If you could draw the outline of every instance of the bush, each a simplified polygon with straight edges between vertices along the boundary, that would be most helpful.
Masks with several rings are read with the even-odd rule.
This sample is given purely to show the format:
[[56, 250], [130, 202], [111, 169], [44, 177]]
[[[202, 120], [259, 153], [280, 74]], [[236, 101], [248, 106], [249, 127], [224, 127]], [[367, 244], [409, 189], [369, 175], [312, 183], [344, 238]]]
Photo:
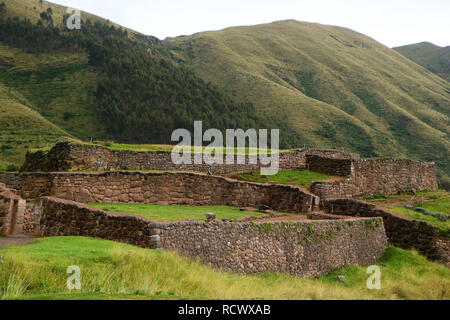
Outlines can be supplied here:
[[63, 114], [63, 118], [66, 122], [67, 121], [73, 118], [74, 116], [74, 114], [70, 112], [66, 111]]
[[9, 150], [13, 149], [12, 148], [12, 146], [8, 144], [3, 144], [0, 148], [2, 152]]
[[11, 164], [7, 166], [6, 169], [7, 172], [18, 172], [20, 168], [18, 166]]

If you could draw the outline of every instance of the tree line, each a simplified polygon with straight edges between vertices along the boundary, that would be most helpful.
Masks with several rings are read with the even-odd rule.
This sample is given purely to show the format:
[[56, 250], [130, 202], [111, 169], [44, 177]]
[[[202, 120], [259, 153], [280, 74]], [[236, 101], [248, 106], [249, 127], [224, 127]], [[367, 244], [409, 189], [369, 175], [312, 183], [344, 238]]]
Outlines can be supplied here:
[[[100, 120], [104, 122], [111, 137], [118, 142], [137, 143], [169, 143], [172, 131], [178, 128], [192, 129], [194, 121], [202, 120], [205, 128], [216, 128], [223, 131], [228, 128], [277, 128], [276, 121], [270, 121], [257, 114], [252, 103], [235, 101], [213, 84], [204, 81], [184, 67], [176, 66], [166, 57], [163, 47], [156, 42], [136, 40], [129, 36], [127, 31], [100, 21], [93, 22], [88, 19], [82, 22], [82, 29], [70, 31], [64, 27], [69, 15], [65, 15], [59, 25], [55, 22], [50, 8], [40, 14], [40, 20], [34, 24], [26, 18], [7, 17], [7, 9], [4, 3], [0, 3], [0, 43], [17, 48], [22, 48], [32, 54], [51, 53], [78, 52], [89, 55], [88, 63], [102, 75], [95, 90], [96, 106]], [[293, 131], [285, 130], [282, 134], [281, 145], [285, 147], [292, 145], [294, 137]], [[148, 50], [151, 45], [151, 51], [162, 53], [158, 55], [150, 55]]]

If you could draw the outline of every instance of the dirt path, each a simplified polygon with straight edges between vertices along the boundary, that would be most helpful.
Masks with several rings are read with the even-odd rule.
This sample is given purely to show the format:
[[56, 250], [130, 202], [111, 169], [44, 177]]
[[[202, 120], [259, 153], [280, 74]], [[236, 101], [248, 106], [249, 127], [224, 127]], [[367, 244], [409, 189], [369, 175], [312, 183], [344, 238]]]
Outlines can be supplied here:
[[23, 245], [31, 242], [35, 239], [34, 238], [29, 236], [23, 235], [13, 235], [15, 236], [0, 237], [0, 248], [3, 247], [17, 245]]

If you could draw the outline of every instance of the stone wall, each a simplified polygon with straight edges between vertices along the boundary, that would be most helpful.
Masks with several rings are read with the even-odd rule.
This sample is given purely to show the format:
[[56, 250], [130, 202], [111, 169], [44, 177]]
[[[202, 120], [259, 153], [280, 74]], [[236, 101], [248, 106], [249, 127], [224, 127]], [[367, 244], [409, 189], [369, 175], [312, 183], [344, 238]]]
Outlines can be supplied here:
[[335, 175], [346, 176], [345, 179], [334, 181], [322, 181], [314, 182], [311, 186], [309, 190], [323, 199], [344, 198], [350, 198], [362, 195], [370, 196], [380, 194], [395, 194], [399, 192], [414, 192], [424, 190], [438, 190], [435, 164], [403, 159], [337, 159], [325, 158], [318, 156], [307, 156], [307, 166], [314, 171]]
[[387, 241], [382, 220], [377, 218], [325, 221], [307, 221], [293, 224], [285, 223], [259, 223], [215, 222], [209, 223], [198, 221], [171, 223], [155, 223], [141, 217], [115, 215], [83, 206], [77, 203], [53, 198], [45, 197], [36, 201], [36, 211], [40, 216], [40, 228], [42, 236], [88, 236], [123, 242], [146, 248], [173, 250], [187, 257], [199, 258], [205, 263], [219, 269], [232, 272], [249, 274], [267, 272], [278, 272], [305, 277], [313, 277], [325, 274], [340, 267], [351, 265], [368, 265], [374, 263], [383, 253], [387, 246]]
[[446, 239], [440, 236], [440, 230], [430, 224], [407, 218], [388, 211], [373, 204], [353, 199], [335, 199], [333, 200], [327, 200], [322, 202], [321, 207], [326, 212], [336, 215], [340, 215], [360, 217], [379, 217], [383, 218], [387, 236], [390, 243], [401, 248], [408, 249], [414, 248], [431, 259], [440, 261], [448, 265], [450, 264], [450, 251], [443, 249], [442, 242], [446, 243], [450, 243], [450, 239]]
[[113, 172], [99, 173], [0, 173], [0, 181], [12, 182], [19, 195], [26, 199], [32, 199], [43, 196], [53, 196], [69, 200], [85, 203], [139, 203], [173, 205], [227, 205], [239, 207], [257, 207], [264, 205], [276, 211], [289, 212], [308, 212], [319, 206], [319, 198], [299, 187], [242, 182], [222, 177], [191, 173], [185, 173], [167, 172], [163, 173]]
[[23, 222], [23, 232], [26, 234], [37, 234], [35, 233], [39, 230], [36, 230], [36, 226], [40, 224], [36, 217], [35, 213], [34, 206], [26, 205]]
[[[196, 172], [207, 172], [211, 170], [216, 173], [223, 174], [246, 171], [259, 170], [262, 166], [257, 159], [254, 165], [250, 163], [249, 156], [245, 156], [245, 164], [238, 164], [235, 156], [234, 165], [221, 164], [209, 165], [205, 163], [201, 164], [185, 164], [177, 165], [173, 164], [171, 157], [171, 152], [162, 151], [160, 152], [140, 152], [121, 150], [114, 150], [101, 146], [91, 146], [87, 145], [73, 144], [63, 142], [57, 144], [48, 152], [39, 152], [27, 154], [26, 159], [21, 171], [26, 172], [85, 171], [89, 170], [98, 171], [139, 170], [195, 171]], [[303, 149], [296, 152], [280, 153], [279, 166], [282, 169], [296, 169], [306, 165], [306, 154], [314, 154], [332, 158], [341, 158], [358, 157], [360, 156], [344, 152], [329, 150], [309, 150]]]
[[435, 163], [428, 163], [405, 159], [362, 159], [357, 161], [353, 161], [354, 172], [353, 176], [356, 183], [356, 194], [368, 194], [372, 195], [383, 194], [395, 194], [399, 192], [414, 192], [424, 190], [437, 190], [438, 188]]
[[320, 155], [313, 155], [311, 154], [306, 156], [306, 164], [308, 169], [312, 171], [324, 173], [330, 175], [344, 177], [352, 175], [353, 165], [352, 159], [342, 159], [338, 158], [324, 157]]
[[0, 186], [0, 236], [5, 236], [9, 235], [22, 234], [24, 231], [24, 219], [26, 207], [25, 201], [8, 189], [2, 184]]

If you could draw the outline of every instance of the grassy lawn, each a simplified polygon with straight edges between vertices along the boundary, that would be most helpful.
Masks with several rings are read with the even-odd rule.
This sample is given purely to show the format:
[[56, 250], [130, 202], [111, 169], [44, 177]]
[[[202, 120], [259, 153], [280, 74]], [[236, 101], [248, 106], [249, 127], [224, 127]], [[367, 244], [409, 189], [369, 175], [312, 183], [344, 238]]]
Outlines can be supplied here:
[[133, 204], [112, 204], [90, 203], [86, 205], [113, 213], [128, 214], [137, 214], [148, 218], [155, 221], [166, 222], [179, 221], [192, 219], [199, 220], [206, 220], [205, 214], [209, 212], [215, 213], [218, 219], [231, 219], [252, 216], [258, 216], [263, 214], [256, 212], [240, 211], [239, 208], [226, 206], [196, 206], [174, 205]]
[[447, 215], [450, 215], [450, 193], [445, 191], [440, 190], [438, 191], [423, 191], [413, 195], [400, 195], [378, 196], [373, 198], [363, 199], [367, 201], [378, 205], [398, 214], [421, 221], [424, 221], [439, 228], [440, 228], [442, 235], [446, 236], [450, 236], [450, 220], [445, 221], [441, 221], [436, 217], [428, 216], [416, 211], [405, 208], [407, 204], [427, 209], [429, 211], [435, 213], [439, 213], [441, 212]]
[[[366, 272], [366, 267], [355, 266], [341, 269], [316, 279], [303, 279], [279, 274], [237, 275], [216, 271], [196, 261], [183, 258], [174, 253], [170, 252], [143, 249], [128, 245], [103, 240], [78, 237], [56, 237], [39, 239], [28, 245], [0, 249], [0, 254], [4, 262], [0, 266], [0, 299], [450, 299], [450, 269], [427, 260], [414, 251], [407, 251], [391, 247], [386, 252], [383, 258], [377, 263], [381, 269], [381, 290], [368, 290], [365, 285], [369, 276]], [[82, 289], [71, 293], [66, 287], [67, 267], [74, 265], [81, 267]], [[335, 278], [339, 275], [345, 275], [348, 282], [340, 282]]]
[[231, 178], [239, 180], [264, 183], [282, 184], [299, 186], [308, 188], [312, 182], [322, 180], [327, 180], [333, 177], [325, 174], [310, 171], [290, 170], [281, 170], [276, 175], [270, 176], [261, 175], [259, 171], [253, 171], [244, 173], [240, 173], [232, 175]]
[[422, 213], [411, 210], [404, 207], [387, 207], [387, 209], [393, 212], [403, 216], [411, 218], [417, 220], [426, 222], [432, 225], [437, 227], [441, 230], [441, 234], [444, 236], [450, 237], [450, 220], [445, 221], [445, 222], [440, 220], [436, 217], [427, 216]]
[[438, 200], [450, 198], [450, 192], [442, 190], [435, 191], [423, 191], [412, 194], [383, 195], [380, 195], [373, 197], [366, 198], [362, 197], [360, 199], [382, 206], [393, 206], [404, 205], [408, 204], [413, 205], [417, 207], [425, 206], [425, 204], [432, 204]]
[[426, 209], [429, 211], [438, 213], [441, 212], [447, 215], [450, 215], [450, 195], [449, 193], [449, 197], [440, 199], [429, 203], [425, 203], [420, 206], [421, 207]]

